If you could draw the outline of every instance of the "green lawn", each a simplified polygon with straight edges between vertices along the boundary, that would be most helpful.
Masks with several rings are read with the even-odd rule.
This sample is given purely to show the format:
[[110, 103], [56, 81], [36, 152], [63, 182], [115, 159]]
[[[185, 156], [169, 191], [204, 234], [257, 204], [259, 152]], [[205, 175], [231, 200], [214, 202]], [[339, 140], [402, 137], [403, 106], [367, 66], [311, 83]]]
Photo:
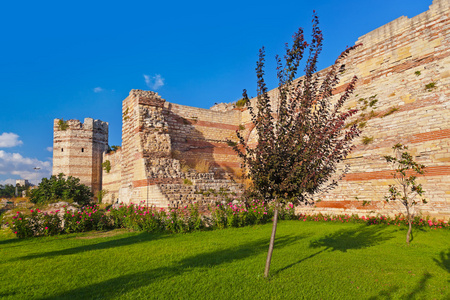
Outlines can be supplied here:
[[54, 237], [19, 240], [0, 232], [0, 299], [96, 299], [100, 298], [119, 299], [382, 299], [450, 299], [450, 230], [416, 230], [410, 247], [405, 244], [405, 228], [398, 227], [292, 221], [284, 221], [279, 224], [269, 280], [263, 278], [264, 265], [272, 224], [251, 227], [172, 235], [161, 235], [138, 232], [114, 231], [107, 233], [92, 233], [63, 235]]

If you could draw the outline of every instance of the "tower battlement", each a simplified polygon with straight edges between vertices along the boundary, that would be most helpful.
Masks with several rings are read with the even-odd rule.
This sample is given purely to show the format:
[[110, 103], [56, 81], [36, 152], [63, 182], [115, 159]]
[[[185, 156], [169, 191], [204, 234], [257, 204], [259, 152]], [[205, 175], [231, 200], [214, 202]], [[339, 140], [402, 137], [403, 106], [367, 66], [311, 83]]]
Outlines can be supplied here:
[[68, 120], [63, 122], [67, 125], [67, 129], [63, 129], [60, 125], [61, 119], [56, 118], [55, 120], [54, 118], [54, 130], [63, 132], [69, 130], [91, 130], [101, 132], [108, 132], [108, 122], [106, 122], [99, 120], [95, 120], [91, 118], [85, 118], [83, 124], [81, 121], [74, 119]]

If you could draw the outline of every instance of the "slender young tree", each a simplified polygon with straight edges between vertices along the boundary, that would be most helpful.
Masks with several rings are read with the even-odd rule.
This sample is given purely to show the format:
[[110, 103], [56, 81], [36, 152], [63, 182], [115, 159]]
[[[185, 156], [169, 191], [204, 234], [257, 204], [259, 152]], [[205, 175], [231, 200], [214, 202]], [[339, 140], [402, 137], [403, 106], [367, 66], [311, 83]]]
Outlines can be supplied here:
[[397, 184], [389, 185], [389, 194], [385, 198], [386, 202], [395, 201], [399, 201], [403, 206], [406, 212], [406, 216], [408, 224], [408, 229], [406, 237], [406, 242], [409, 246], [412, 230], [412, 225], [415, 215], [415, 207], [421, 204], [426, 204], [427, 202], [424, 198], [417, 200], [416, 196], [422, 197], [424, 193], [422, 185], [417, 183], [417, 175], [423, 175], [425, 171], [425, 166], [414, 161], [412, 155], [406, 151], [408, 147], [398, 143], [392, 147], [395, 156], [384, 156], [386, 162], [390, 164], [394, 170], [393, 177]]
[[[286, 52], [284, 62], [277, 56], [278, 99], [270, 99], [264, 79], [264, 47], [260, 51], [256, 69], [257, 77], [257, 98], [255, 107], [249, 106], [248, 108], [258, 136], [258, 144], [254, 147], [249, 147], [241, 133], [237, 130], [238, 143], [230, 143], [242, 159], [244, 172], [252, 180], [254, 189], [260, 197], [268, 201], [275, 200], [275, 207], [272, 231], [264, 275], [268, 278], [277, 225], [279, 205], [284, 203], [308, 201], [318, 192], [333, 188], [338, 182], [331, 177], [336, 173], [338, 163], [344, 159], [352, 148], [352, 141], [361, 133], [356, 125], [345, 128], [346, 120], [357, 112], [357, 109], [344, 110], [343, 105], [353, 92], [357, 78], [353, 77], [343, 93], [332, 102], [332, 90], [339, 82], [339, 75], [345, 71], [345, 65], [341, 62], [356, 46], [348, 48], [339, 56], [335, 63], [321, 79], [316, 72], [318, 57], [322, 49], [323, 34], [319, 28], [318, 16], [313, 14], [312, 41], [308, 44], [305, 40], [301, 27], [293, 37], [293, 44], [290, 49], [286, 43]], [[306, 51], [308, 56], [306, 62], [304, 78], [295, 80], [298, 68]], [[248, 101], [246, 89], [242, 96]], [[275, 108], [272, 103], [277, 103]]]

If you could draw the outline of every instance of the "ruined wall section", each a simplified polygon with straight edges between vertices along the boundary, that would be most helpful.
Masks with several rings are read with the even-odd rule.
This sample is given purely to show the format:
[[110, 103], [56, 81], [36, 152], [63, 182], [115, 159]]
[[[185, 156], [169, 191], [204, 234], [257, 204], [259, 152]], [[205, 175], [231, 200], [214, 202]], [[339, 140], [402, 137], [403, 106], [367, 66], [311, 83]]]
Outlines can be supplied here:
[[[202, 195], [192, 196], [194, 191], [199, 191], [203, 189], [219, 189], [234, 185], [232, 181], [215, 179], [214, 174], [207, 170], [200, 172], [193, 170], [181, 170], [180, 160], [185, 161], [195, 158], [203, 160], [217, 161], [221, 163], [231, 161], [224, 153], [216, 153], [214, 145], [219, 144], [219, 148], [226, 148], [226, 139], [238, 128], [239, 118], [235, 112], [223, 115], [205, 110], [167, 103], [156, 92], [137, 90], [132, 90], [123, 103], [123, 117], [122, 148], [120, 153], [105, 156], [114, 160], [110, 175], [105, 175], [112, 190], [116, 191], [117, 170], [113, 170], [117, 164], [121, 163], [120, 176], [119, 201], [126, 203], [142, 203], [160, 207], [175, 206], [195, 200], [203, 203], [206, 199]], [[183, 184], [186, 179], [189, 184]], [[208, 143], [215, 143], [211, 147]], [[233, 191], [239, 189], [235, 186]]]
[[67, 129], [59, 125], [60, 119], [54, 119], [53, 167], [53, 176], [62, 173], [68, 176], [78, 177], [82, 183], [90, 187], [95, 196], [102, 187], [102, 171], [101, 167], [103, 152], [107, 151], [108, 143], [108, 123], [90, 118], [85, 118], [83, 124], [78, 120], [69, 120], [65, 122]]
[[121, 184], [120, 193], [120, 201], [126, 203], [133, 202], [133, 203], [153, 201], [152, 203], [159, 206], [165, 206], [163, 197], [155, 189], [155, 185], [166, 183], [179, 183], [181, 180], [181, 175], [179, 161], [171, 157], [172, 150], [170, 138], [168, 132], [168, 126], [164, 119], [163, 113], [163, 109], [165, 101], [156, 92], [137, 90], [131, 90], [129, 95], [123, 102], [122, 152]]

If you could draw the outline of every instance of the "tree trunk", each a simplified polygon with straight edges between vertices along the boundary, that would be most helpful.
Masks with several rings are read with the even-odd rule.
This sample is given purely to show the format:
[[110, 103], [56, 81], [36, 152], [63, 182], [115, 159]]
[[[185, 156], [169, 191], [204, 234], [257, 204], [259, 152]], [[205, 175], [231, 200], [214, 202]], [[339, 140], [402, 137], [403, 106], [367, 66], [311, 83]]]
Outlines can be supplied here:
[[408, 246], [410, 243], [410, 237], [412, 229], [412, 217], [410, 212], [409, 205], [407, 205], [406, 208], [407, 213], [408, 227], [408, 231], [406, 237], [406, 242]]
[[270, 268], [272, 253], [273, 253], [274, 241], [276, 233], [277, 224], [278, 214], [278, 205], [276, 205], [275, 208], [273, 220], [272, 234], [271, 235], [270, 241], [267, 258], [266, 261], [264, 276], [266, 279], [269, 275], [269, 272]]
[[409, 246], [410, 242], [410, 238], [412, 230], [412, 221], [410, 217], [408, 220], [408, 224], [409, 226], [406, 238], [406, 242]]

